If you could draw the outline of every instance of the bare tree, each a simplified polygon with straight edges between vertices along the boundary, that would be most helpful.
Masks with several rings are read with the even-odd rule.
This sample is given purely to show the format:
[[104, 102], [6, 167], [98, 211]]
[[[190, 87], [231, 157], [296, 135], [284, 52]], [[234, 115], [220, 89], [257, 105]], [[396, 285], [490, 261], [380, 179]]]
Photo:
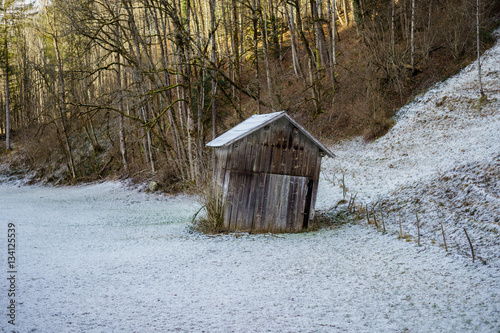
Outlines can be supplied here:
[[394, 57], [395, 54], [395, 0], [391, 0], [391, 50]]
[[5, 125], [6, 145], [5, 147], [8, 152], [11, 148], [10, 137], [10, 111], [9, 98], [10, 94], [9, 87], [10, 84], [9, 79], [9, 64], [8, 45], [7, 36], [5, 36], [5, 63], [4, 73], [5, 77]]
[[478, 76], [480, 91], [481, 97], [484, 97], [485, 95], [483, 88], [482, 82], [481, 71], [481, 66], [480, 45], [480, 26], [479, 22], [480, 8], [480, 1], [476, 0], [476, 38], [477, 52], [478, 72]]
[[[122, 159], [122, 163], [124, 168], [125, 173], [128, 174], [129, 172], [127, 157], [126, 141], [124, 131], [124, 108], [123, 104], [122, 81], [122, 77], [121, 58], [119, 52], [115, 52], [116, 72], [116, 86], [118, 94], [117, 99], [118, 99], [119, 121], [119, 133], [120, 151]], [[115, 28], [115, 32], [116, 42], [118, 43], [121, 38], [121, 33], [120, 28], [117, 24]], [[119, 17], [120, 13], [120, 8], [118, 4], [116, 6], [116, 17]]]
[[271, 71], [269, 57], [268, 33], [266, 12], [265, 7], [263, 10], [260, 0], [257, 0], [257, 8], [259, 12], [259, 18], [260, 18], [262, 42], [263, 48], [264, 60], [266, 72], [266, 78], [268, 93], [268, 95], [271, 101], [272, 109], [275, 110], [274, 95], [274, 90], [272, 81], [271, 76]]
[[[215, 8], [216, 4], [215, 0], [210, 0], [210, 21], [211, 59], [213, 65], [217, 65], [217, 50], [215, 32], [216, 34], [216, 27]], [[215, 138], [217, 135], [216, 123], [217, 117], [217, 101], [216, 97], [217, 89], [217, 78], [215, 69], [212, 69], [212, 74], [211, 72], [212, 78], [212, 138]]]
[[298, 79], [303, 77], [303, 73], [297, 52], [296, 39], [296, 33], [293, 14], [293, 10], [291, 6], [289, 7], [285, 3], [285, 11], [289, 27], [290, 33], [290, 41], [292, 56], [292, 61], [295, 75]]
[[415, 21], [415, 0], [411, 0], [411, 72], [413, 76], [415, 73], [415, 43], [414, 39]]
[[5, 97], [5, 131], [6, 139], [5, 148], [7, 152], [11, 149], [10, 124], [10, 92], [9, 85], [10, 87], [9, 74], [9, 57], [8, 38], [9, 40], [8, 29], [10, 23], [8, 23], [8, 10], [12, 4], [7, 2], [7, 0], [3, 0], [3, 19], [4, 41], [4, 68], [3, 68], [5, 80], [5, 85], [4, 89]]

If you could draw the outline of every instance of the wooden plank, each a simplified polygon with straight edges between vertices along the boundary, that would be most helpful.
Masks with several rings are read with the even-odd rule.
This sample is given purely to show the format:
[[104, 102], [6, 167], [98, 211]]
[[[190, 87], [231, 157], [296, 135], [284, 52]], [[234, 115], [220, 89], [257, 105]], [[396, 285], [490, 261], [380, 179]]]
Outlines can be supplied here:
[[268, 188], [269, 194], [269, 198], [266, 204], [266, 217], [264, 227], [264, 229], [272, 231], [276, 223], [277, 217], [277, 213], [279, 202], [279, 190], [278, 190], [280, 183], [280, 178], [275, 174], [269, 174], [269, 183]]
[[235, 186], [235, 199], [236, 203], [233, 214], [234, 214], [234, 218], [232, 222], [233, 228], [233, 230], [238, 230], [242, 227], [240, 221], [242, 217], [242, 205], [244, 193], [243, 189], [245, 184], [245, 179], [243, 174], [239, 172], [233, 172], [233, 174], [237, 175], [236, 178], [237, 180]]
[[258, 174], [251, 174], [249, 187], [250, 187], [249, 195], [248, 196], [247, 200], [248, 200], [246, 208], [247, 210], [247, 221], [246, 223], [249, 229], [250, 230], [254, 228], [254, 216], [255, 212], [257, 195], [258, 183], [259, 179]]
[[273, 181], [273, 185], [272, 189], [273, 197], [272, 206], [268, 207], [271, 209], [270, 215], [272, 215], [272, 223], [267, 227], [272, 231], [276, 231], [276, 226], [278, 225], [279, 221], [279, 211], [281, 202], [280, 201], [280, 194], [282, 182], [282, 178], [275, 174], [273, 174], [272, 176]]
[[273, 142], [272, 161], [272, 165], [270, 171], [271, 173], [276, 174], [280, 174], [281, 162], [282, 149], [281, 148], [283, 133], [282, 129], [280, 127], [274, 134]]
[[255, 199], [253, 211], [252, 222], [252, 230], [258, 230], [261, 216], [260, 213], [260, 207], [263, 200], [263, 196], [262, 181], [263, 178], [261, 174], [256, 174], [254, 181], [255, 181], [254, 197]]
[[298, 201], [299, 194], [298, 192], [300, 187], [300, 183], [303, 182], [304, 177], [291, 176], [291, 187], [289, 192], [289, 196], [288, 200], [289, 204], [287, 215], [287, 229], [293, 231], [301, 230], [297, 228], [297, 219], [298, 213], [297, 211], [300, 204]]
[[240, 211], [241, 196], [242, 196], [241, 190], [241, 186], [244, 180], [241, 175], [241, 173], [232, 171], [232, 176], [234, 180], [235, 185], [234, 190], [233, 201], [233, 205], [231, 217], [231, 222], [230, 229], [235, 231], [238, 227], [238, 222]]
[[288, 151], [286, 165], [287, 166], [286, 170], [286, 174], [292, 175], [296, 175], [294, 173], [294, 168], [296, 165], [296, 159], [297, 151], [293, 148], [296, 144], [296, 134], [293, 133], [293, 127], [292, 127], [289, 132], [288, 144], [287, 149], [288, 147]]
[[226, 171], [229, 178], [227, 192], [227, 196], [225, 204], [226, 204], [225, 216], [224, 223], [224, 227], [228, 229], [231, 229], [231, 224], [233, 211], [235, 203], [234, 195], [235, 195], [235, 179], [234, 175], [232, 175], [230, 171]]
[[261, 130], [256, 133], [255, 132], [254, 152], [253, 151], [254, 158], [252, 162], [252, 171], [255, 172], [260, 172], [259, 168], [261, 163], [263, 152], [263, 147], [262, 143], [263, 139], [264, 131]]
[[269, 199], [269, 193], [268, 189], [269, 183], [269, 174], [260, 174], [259, 177], [259, 201], [257, 205], [257, 214], [255, 220], [254, 226], [255, 230], [263, 230], [265, 222], [266, 217], [266, 211], [267, 203]]
[[221, 166], [222, 166], [223, 152], [224, 149], [220, 149], [216, 148], [215, 151], [215, 175], [217, 183], [220, 184], [222, 180], [222, 176], [223, 170]]
[[301, 191], [303, 180], [304, 177], [296, 177], [295, 180], [296, 184], [293, 195], [294, 197], [294, 203], [291, 216], [291, 222], [293, 230], [296, 231], [300, 230], [300, 228], [298, 228], [299, 223], [298, 222], [301, 218], [301, 204], [302, 206], [301, 197]]
[[249, 188], [248, 184], [249, 176], [248, 174], [240, 173], [240, 179], [239, 189], [240, 193], [238, 203], [238, 211], [236, 229], [239, 230], [245, 230], [247, 227], [246, 223], [247, 215], [246, 206], [247, 198], [249, 194]]
[[285, 174], [292, 175], [294, 175], [293, 171], [295, 154], [294, 146], [296, 134], [294, 132], [295, 127], [290, 123], [288, 123], [286, 134], [287, 139], [286, 142], [287, 146], [286, 148], [287, 150], [285, 164]]
[[296, 181], [295, 177], [291, 176], [290, 179], [290, 189], [288, 193], [288, 206], [286, 214], [287, 214], [286, 219], [286, 227], [289, 231], [293, 229], [293, 215], [296, 202], [296, 198], [295, 193], [297, 185], [297, 181]]
[[300, 135], [299, 137], [298, 150], [298, 163], [297, 176], [304, 176], [306, 168], [305, 163], [305, 159], [304, 144], [306, 139], [304, 135]]
[[278, 221], [276, 226], [277, 231], [288, 231], [291, 230], [287, 228], [287, 212], [289, 208], [290, 204], [288, 198], [289, 200], [289, 192], [291, 189], [291, 176], [284, 175], [280, 176], [281, 180], [279, 199], [280, 203], [279, 208]]
[[231, 177], [230, 178], [231, 171], [229, 170], [224, 170], [224, 179], [221, 186], [222, 187], [224, 204], [227, 205], [227, 199], [229, 184]]
[[309, 141], [307, 140], [305, 140], [304, 145], [304, 153], [302, 175], [308, 177], [309, 177], [310, 163], [311, 163], [310, 159], [309, 150]]
[[302, 229], [303, 221], [303, 216], [305, 204], [305, 200], [307, 188], [307, 178], [305, 177], [298, 177], [299, 181], [297, 189], [297, 194], [295, 212], [294, 225], [295, 231], [298, 231]]
[[269, 173], [270, 171], [272, 155], [272, 148], [270, 140], [270, 129], [266, 130], [264, 128], [262, 134], [263, 134], [262, 141], [262, 157], [259, 168], [259, 172]]
[[239, 143], [237, 142], [229, 146], [231, 147], [231, 151], [230, 153], [231, 155], [231, 159], [230, 157], [228, 168], [232, 170], [233, 169], [238, 169], [239, 153]]
[[312, 146], [310, 152], [310, 157], [311, 163], [309, 172], [308, 177], [312, 179], [318, 179], [317, 175], [316, 177], [316, 172], [319, 171], [318, 168], [318, 166], [320, 162], [320, 160], [318, 164], [319, 151], [316, 145]]
[[307, 178], [313, 179], [315, 173], [317, 161], [317, 156], [318, 156], [317, 152], [317, 148], [312, 141], [309, 140], [307, 144], [307, 152], [306, 150], [307, 156], [307, 168], [304, 174], [304, 176], [309, 177]]
[[237, 226], [237, 230], [249, 230], [251, 227], [251, 220], [249, 220], [249, 216], [248, 205], [251, 188], [251, 184], [252, 174], [244, 173], [240, 173], [241, 181], [239, 201], [238, 205]]
[[292, 229], [293, 221], [288, 218], [288, 212], [291, 208], [292, 207], [292, 203], [289, 196], [293, 195], [295, 180], [293, 176], [287, 176], [288, 178], [287, 185], [287, 189], [284, 200], [286, 200], [286, 208], [283, 214], [285, 221], [285, 229], [288, 231], [292, 231]]
[[219, 168], [220, 168], [218, 173], [220, 178], [218, 180], [224, 189], [227, 189], [229, 177], [227, 176], [230, 172], [228, 171], [227, 166], [229, 164], [231, 156], [230, 152], [229, 147], [227, 148], [221, 149], [221, 157], [219, 163]]
[[239, 161], [238, 161], [236, 169], [239, 170], [247, 170], [248, 160], [247, 156], [247, 152], [248, 144], [245, 138], [238, 142], [239, 146]]
[[314, 219], [315, 211], [315, 205], [317, 196], [319, 181], [319, 177], [321, 166], [321, 157], [318, 153], [317, 157], [316, 170], [315, 169], [314, 180], [312, 196], [310, 212], [310, 220]]
[[274, 220], [272, 213], [272, 207], [275, 203], [273, 202], [274, 198], [274, 180], [275, 180], [272, 174], [267, 174], [268, 179], [267, 180], [266, 189], [267, 195], [267, 199], [264, 203], [264, 217], [262, 221], [262, 230], [268, 230], [269, 225], [273, 225], [272, 224]]
[[253, 163], [255, 159], [254, 154], [253, 156], [254, 151], [254, 147], [252, 137], [249, 137], [246, 141], [245, 153], [243, 157], [245, 162], [244, 164], [245, 166], [243, 170], [253, 171]]
[[298, 203], [297, 208], [296, 229], [301, 230], [303, 226], [303, 222], [305, 213], [305, 205], [307, 194], [307, 185], [308, 179], [305, 177], [301, 177], [301, 181], [300, 186], [298, 190], [298, 197], [297, 199]]
[[287, 124], [281, 128], [281, 137], [278, 144], [278, 148], [280, 149], [280, 156], [279, 161], [278, 172], [276, 173], [283, 174], [287, 174], [286, 171], [286, 162], [288, 151], [287, 146], [288, 146], [287, 142], [288, 132], [288, 124]]

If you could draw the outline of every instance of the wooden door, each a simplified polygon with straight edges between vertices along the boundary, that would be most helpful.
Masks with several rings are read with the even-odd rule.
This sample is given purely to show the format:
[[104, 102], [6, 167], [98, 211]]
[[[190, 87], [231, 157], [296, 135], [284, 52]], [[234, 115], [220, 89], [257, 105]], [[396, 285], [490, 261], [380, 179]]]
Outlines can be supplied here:
[[226, 200], [225, 227], [231, 230], [248, 230], [277, 232], [282, 231], [298, 231], [308, 224], [312, 193], [312, 182], [305, 177], [273, 174], [231, 171]]

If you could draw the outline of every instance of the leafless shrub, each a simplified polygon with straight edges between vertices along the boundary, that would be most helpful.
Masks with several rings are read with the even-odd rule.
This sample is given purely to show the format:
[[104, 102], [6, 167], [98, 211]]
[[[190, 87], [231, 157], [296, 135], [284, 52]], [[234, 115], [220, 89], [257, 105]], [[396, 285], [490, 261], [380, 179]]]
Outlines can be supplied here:
[[[201, 185], [199, 194], [197, 200], [201, 205], [200, 209], [194, 216], [192, 221], [194, 229], [204, 233], [217, 233], [223, 231], [225, 208], [225, 202], [222, 189], [213, 180], [207, 180]], [[197, 218], [200, 212], [202, 213], [201, 217]]]

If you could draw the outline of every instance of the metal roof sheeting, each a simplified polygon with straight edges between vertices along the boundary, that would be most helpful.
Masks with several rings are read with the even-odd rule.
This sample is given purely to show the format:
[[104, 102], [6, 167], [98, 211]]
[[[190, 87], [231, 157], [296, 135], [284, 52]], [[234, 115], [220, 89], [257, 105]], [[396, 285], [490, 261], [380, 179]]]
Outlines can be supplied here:
[[333, 153], [316, 139], [307, 131], [294, 120], [284, 111], [265, 114], [256, 114], [247, 119], [206, 144], [208, 147], [222, 147], [227, 146], [250, 134], [272, 122], [284, 116], [305, 135], [310, 139], [327, 155], [331, 157], [336, 157]]

